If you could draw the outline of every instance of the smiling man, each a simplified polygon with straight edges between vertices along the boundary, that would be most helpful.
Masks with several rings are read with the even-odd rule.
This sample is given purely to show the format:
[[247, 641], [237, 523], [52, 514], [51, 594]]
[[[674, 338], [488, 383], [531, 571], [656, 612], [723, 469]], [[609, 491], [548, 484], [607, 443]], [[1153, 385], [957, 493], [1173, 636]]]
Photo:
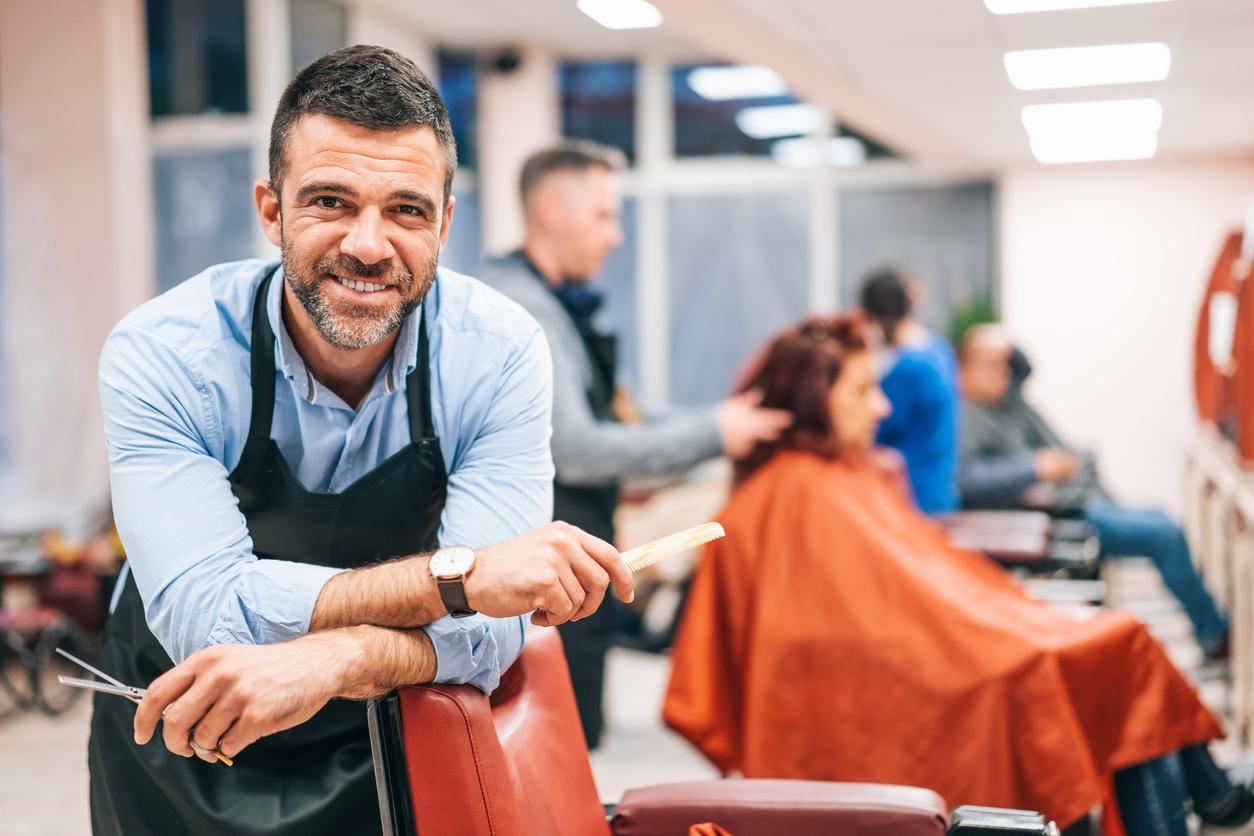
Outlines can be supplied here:
[[[363, 699], [411, 682], [466, 682], [490, 692], [521, 649], [525, 614], [538, 624], [557, 624], [594, 613], [612, 580], [619, 594], [631, 595], [631, 580], [615, 550], [599, 539], [551, 519], [553, 468], [549, 452], [551, 375], [548, 347], [538, 326], [520, 307], [472, 279], [436, 267], [455, 212], [450, 189], [457, 158], [447, 115], [432, 85], [409, 60], [379, 47], [352, 47], [322, 58], [296, 76], [280, 101], [271, 132], [269, 179], [253, 188], [261, 226], [281, 251], [280, 262], [246, 261], [213, 267], [128, 315], [105, 344], [100, 374], [116, 519], [130, 562], [106, 630], [102, 669], [148, 691], [138, 710], [116, 696], [96, 695], [89, 749], [93, 830], [98, 834], [237, 833], [298, 834], [379, 832], [380, 826]], [[200, 760], [191, 743], [238, 758], [230, 769]]]

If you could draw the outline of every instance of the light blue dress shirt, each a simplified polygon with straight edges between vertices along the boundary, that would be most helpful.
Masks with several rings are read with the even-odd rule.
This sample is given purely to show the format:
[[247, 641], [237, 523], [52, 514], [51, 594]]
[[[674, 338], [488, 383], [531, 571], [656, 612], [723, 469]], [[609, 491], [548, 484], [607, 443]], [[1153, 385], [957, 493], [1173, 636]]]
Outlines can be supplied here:
[[[249, 355], [253, 301], [257, 287], [274, 262], [253, 260], [215, 266], [134, 310], [115, 329], [105, 344], [100, 365], [100, 385], [116, 522], [153, 633], [176, 663], [210, 644], [279, 642], [305, 635], [319, 592], [338, 569], [258, 558], [227, 477], [241, 458], [250, 422], [251, 393]], [[393, 355], [356, 411], [311, 377], [282, 323], [282, 270], [269, 289], [267, 312], [276, 337], [276, 389], [272, 436], [306, 490], [339, 493], [410, 442], [404, 379], [415, 366], [419, 312], [426, 317], [429, 342], [432, 414], [450, 482], [439, 534], [440, 544], [485, 548], [538, 527], [551, 520], [553, 467], [550, 453], [551, 361], [543, 332], [522, 308], [474, 279], [441, 268], [426, 301], [401, 327]], [[521, 651], [526, 618], [495, 619], [479, 615], [461, 619], [443, 618], [425, 627], [436, 650], [438, 682], [469, 683], [489, 693]]]

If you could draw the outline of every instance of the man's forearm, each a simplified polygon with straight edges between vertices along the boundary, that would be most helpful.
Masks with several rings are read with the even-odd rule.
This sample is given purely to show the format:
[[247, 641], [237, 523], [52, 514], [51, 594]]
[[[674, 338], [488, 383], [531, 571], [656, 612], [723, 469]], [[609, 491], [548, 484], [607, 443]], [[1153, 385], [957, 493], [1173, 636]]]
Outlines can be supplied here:
[[427, 555], [391, 561], [342, 573], [331, 578], [322, 588], [310, 619], [309, 632], [366, 625], [389, 628], [410, 629], [428, 624], [448, 614], [436, 585], [427, 568]]
[[342, 665], [337, 696], [349, 699], [363, 700], [385, 694], [398, 687], [434, 681], [437, 669], [436, 655], [430, 639], [422, 629], [394, 629], [369, 626], [359, 626], [335, 630], [308, 638], [332, 640], [336, 645], [336, 656]]
[[989, 456], [973, 457], [963, 462], [958, 475], [959, 490], [965, 503], [977, 507], [1014, 507], [1023, 491], [1036, 481], [1033, 454], [1028, 453], [1002, 456]]

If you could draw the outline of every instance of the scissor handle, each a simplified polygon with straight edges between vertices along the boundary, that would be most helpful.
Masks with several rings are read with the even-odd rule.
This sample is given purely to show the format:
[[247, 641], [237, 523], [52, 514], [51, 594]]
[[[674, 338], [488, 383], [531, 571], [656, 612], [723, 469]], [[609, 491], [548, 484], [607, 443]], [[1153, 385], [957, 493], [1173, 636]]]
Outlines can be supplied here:
[[233, 759], [232, 759], [217, 751], [208, 749], [198, 744], [193, 740], [189, 740], [190, 747], [199, 754], [213, 757], [216, 761], [224, 763], [228, 767], [233, 767]]

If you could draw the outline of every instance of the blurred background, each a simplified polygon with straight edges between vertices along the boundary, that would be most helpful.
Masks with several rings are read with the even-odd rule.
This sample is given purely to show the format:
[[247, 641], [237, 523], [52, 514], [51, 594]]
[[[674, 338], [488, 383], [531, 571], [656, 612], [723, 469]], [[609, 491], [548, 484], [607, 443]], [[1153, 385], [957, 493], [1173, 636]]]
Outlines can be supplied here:
[[[1200, 519], [1188, 475], [1202, 443], [1232, 484], [1245, 478], [1217, 434], [1200, 431], [1194, 392], [1195, 340], [1208, 277], [1229, 235], [1248, 230], [1230, 261], [1247, 274], [1254, 230], [1254, 4], [1246, 0], [533, 0], [146, 0], [0, 0], [0, 527], [11, 566], [63, 554], [108, 566], [108, 477], [95, 379], [100, 346], [113, 325], [132, 308], [216, 262], [276, 254], [257, 227], [250, 186], [265, 175], [268, 129], [278, 97], [295, 71], [326, 52], [355, 42], [385, 45], [410, 57], [434, 79], [449, 109], [459, 148], [455, 220], [442, 264], [465, 273], [520, 243], [517, 170], [528, 153], [564, 137], [593, 139], [625, 153], [624, 242], [598, 281], [608, 296], [606, 324], [621, 335], [623, 376], [647, 411], [701, 404], [724, 398], [742, 366], [767, 337], [806, 313], [850, 309], [867, 272], [891, 264], [908, 271], [921, 285], [920, 319], [947, 336], [973, 321], [1000, 319], [1036, 367], [1029, 389], [1047, 417], [1073, 441], [1097, 453], [1116, 495]], [[85, 832], [85, 701], [54, 722], [20, 709], [0, 723], [0, 762], [9, 773], [15, 751], [31, 752], [39, 789], [0, 789], [0, 822], [19, 804], [42, 804], [49, 832]], [[616, 705], [618, 727], [640, 732], [610, 739], [595, 761], [606, 795], [669, 762], [678, 776], [711, 769], [657, 727], [655, 694]], [[611, 671], [611, 682], [660, 692], [666, 670], [630, 658]], [[45, 593], [14, 580], [5, 586], [6, 609]], [[1109, 46], [1071, 61], [1059, 52]]]

